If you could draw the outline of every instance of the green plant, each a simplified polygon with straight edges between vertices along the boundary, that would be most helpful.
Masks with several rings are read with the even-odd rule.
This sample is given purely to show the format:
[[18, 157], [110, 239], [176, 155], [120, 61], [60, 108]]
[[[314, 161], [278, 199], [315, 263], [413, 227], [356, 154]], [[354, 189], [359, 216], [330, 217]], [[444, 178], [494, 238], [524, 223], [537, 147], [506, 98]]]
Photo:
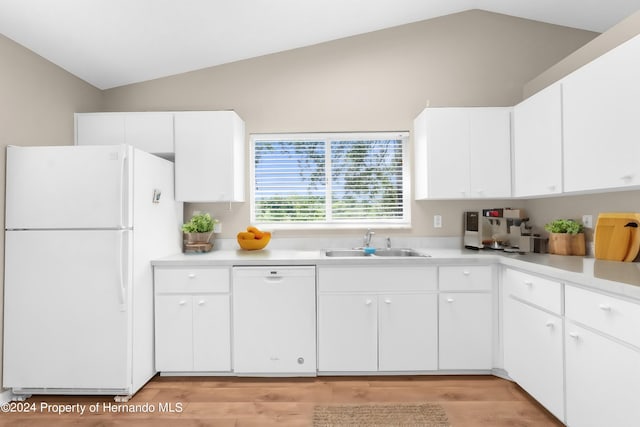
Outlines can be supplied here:
[[545, 230], [546, 230], [552, 233], [557, 233], [578, 234], [583, 232], [583, 225], [571, 219], [558, 219], [549, 223], [544, 226]]
[[194, 215], [189, 222], [183, 224], [182, 227], [183, 232], [190, 233], [202, 233], [211, 232], [218, 220], [212, 218], [209, 213], [207, 213]]

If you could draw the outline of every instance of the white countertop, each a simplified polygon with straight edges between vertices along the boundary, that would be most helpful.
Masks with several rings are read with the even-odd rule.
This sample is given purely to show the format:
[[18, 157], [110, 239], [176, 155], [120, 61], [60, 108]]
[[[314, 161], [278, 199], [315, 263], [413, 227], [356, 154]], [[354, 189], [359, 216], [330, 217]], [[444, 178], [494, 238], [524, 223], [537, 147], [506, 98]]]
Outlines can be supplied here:
[[331, 265], [412, 264], [456, 265], [481, 264], [499, 264], [550, 277], [567, 283], [571, 283], [618, 295], [640, 300], [640, 263], [628, 263], [597, 260], [588, 257], [566, 256], [543, 254], [514, 254], [492, 251], [477, 251], [465, 249], [439, 249], [418, 248], [419, 252], [430, 255], [429, 257], [326, 257], [324, 250], [308, 249], [303, 250], [289, 249], [279, 249], [255, 251], [231, 250], [225, 249], [202, 253], [177, 254], [152, 261], [152, 265], [161, 267], [182, 266], [249, 265]]

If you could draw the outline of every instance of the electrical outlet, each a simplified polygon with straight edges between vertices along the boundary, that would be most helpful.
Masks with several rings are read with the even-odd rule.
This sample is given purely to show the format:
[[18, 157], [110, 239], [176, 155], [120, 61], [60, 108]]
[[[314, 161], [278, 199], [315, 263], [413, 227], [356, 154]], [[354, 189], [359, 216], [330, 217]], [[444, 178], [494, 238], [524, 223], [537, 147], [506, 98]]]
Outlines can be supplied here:
[[585, 229], [586, 228], [593, 228], [593, 219], [592, 215], [583, 215], [582, 218], [582, 223]]
[[433, 220], [433, 227], [436, 228], [442, 228], [442, 216], [440, 215], [434, 215]]
[[222, 231], [222, 223], [220, 222], [218, 222], [214, 224], [214, 227], [213, 232], [216, 233], [221, 233]]

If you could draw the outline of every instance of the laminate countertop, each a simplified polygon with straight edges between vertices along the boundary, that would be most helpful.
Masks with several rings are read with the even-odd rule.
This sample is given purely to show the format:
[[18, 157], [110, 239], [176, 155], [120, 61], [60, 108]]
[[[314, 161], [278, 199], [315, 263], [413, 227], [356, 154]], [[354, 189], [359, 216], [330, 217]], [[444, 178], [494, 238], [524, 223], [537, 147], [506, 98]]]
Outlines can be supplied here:
[[428, 257], [327, 257], [324, 250], [267, 249], [258, 251], [228, 250], [215, 250], [205, 253], [180, 253], [151, 261], [152, 265], [158, 267], [199, 266], [305, 265], [394, 265], [412, 264], [443, 265], [468, 265], [497, 264], [545, 276], [567, 283], [571, 283], [613, 294], [640, 300], [640, 263], [605, 261], [586, 257], [543, 254], [515, 254], [486, 250], [417, 248], [416, 250]]

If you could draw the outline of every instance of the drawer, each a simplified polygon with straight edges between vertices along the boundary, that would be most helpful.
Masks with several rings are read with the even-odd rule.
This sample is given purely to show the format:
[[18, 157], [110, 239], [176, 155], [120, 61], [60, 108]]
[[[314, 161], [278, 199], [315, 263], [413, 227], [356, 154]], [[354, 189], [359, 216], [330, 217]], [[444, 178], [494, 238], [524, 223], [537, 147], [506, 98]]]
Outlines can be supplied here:
[[194, 267], [174, 267], [170, 268], [160, 267], [155, 267], [154, 272], [154, 284], [156, 293], [179, 293], [202, 292], [229, 292], [230, 286], [230, 273], [228, 268]]
[[441, 266], [439, 269], [439, 284], [440, 290], [448, 291], [467, 290], [485, 290], [490, 291], [493, 287], [493, 281], [494, 279], [492, 266]]
[[433, 266], [394, 266], [385, 267], [371, 266], [318, 267], [318, 288], [320, 292], [340, 292], [344, 291], [355, 292], [382, 292], [433, 291], [437, 290], [437, 267]]
[[573, 286], [565, 286], [565, 317], [593, 328], [640, 348], [640, 304], [635, 303]]
[[562, 314], [562, 287], [561, 283], [530, 274], [510, 269], [505, 269], [503, 276], [504, 291], [506, 295], [511, 295], [557, 314]]

